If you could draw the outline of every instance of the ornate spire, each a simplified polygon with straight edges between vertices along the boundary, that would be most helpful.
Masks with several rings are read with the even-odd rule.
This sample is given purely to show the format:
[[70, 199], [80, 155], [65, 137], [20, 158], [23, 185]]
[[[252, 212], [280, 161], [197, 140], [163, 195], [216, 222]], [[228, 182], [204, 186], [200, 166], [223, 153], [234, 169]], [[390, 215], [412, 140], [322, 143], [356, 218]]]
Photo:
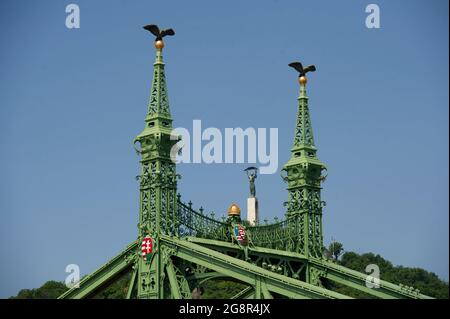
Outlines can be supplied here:
[[321, 184], [324, 178], [321, 174], [326, 167], [316, 156], [316, 149], [314, 143], [312, 128], [308, 106], [308, 98], [306, 92], [306, 84], [307, 82], [306, 73], [310, 71], [315, 71], [315, 66], [309, 66], [305, 68], [298, 62], [294, 62], [289, 65], [295, 68], [299, 73], [300, 93], [298, 99], [298, 106], [296, 126], [293, 146], [291, 150], [291, 159], [284, 165], [283, 169], [286, 173], [284, 179], [288, 185], [287, 215], [298, 219], [302, 227], [299, 228], [300, 242], [300, 253], [310, 256], [321, 258], [323, 245], [322, 228], [322, 203], [320, 194]]
[[156, 120], [158, 122], [156, 124], [163, 124], [157, 120], [166, 120], [170, 125], [172, 120], [170, 112], [168, 96], [165, 75], [164, 65], [162, 53], [162, 49], [163, 45], [157, 45], [160, 41], [162, 44], [162, 40], [155, 42], [156, 52], [156, 60], [154, 64], [154, 69], [149, 102], [148, 105], [148, 112], [145, 121], [149, 123]]
[[165, 263], [161, 255], [161, 246], [160, 235], [176, 235], [177, 211], [176, 203], [177, 181], [176, 166], [171, 157], [171, 148], [180, 140], [172, 137], [172, 119], [170, 113], [162, 53], [164, 45], [163, 37], [167, 35], [175, 35], [172, 29], [161, 30], [155, 25], [148, 25], [143, 28], [155, 35], [156, 60], [154, 64], [154, 70], [147, 115], [145, 119], [145, 127], [142, 133], [136, 137], [135, 142], [139, 142], [140, 150], [136, 149], [141, 156], [141, 173], [138, 178], [140, 185], [140, 210], [138, 227], [139, 231], [139, 242], [146, 241], [147, 236], [153, 242], [154, 251], [150, 260], [139, 259], [137, 271], [137, 298], [164, 298], [164, 271]]
[[316, 149], [314, 143], [312, 128], [308, 106], [308, 98], [306, 92], [306, 86], [307, 82], [306, 73], [316, 71], [315, 65], [311, 65], [304, 68], [300, 62], [295, 62], [288, 64], [299, 72], [300, 93], [298, 99], [298, 105], [297, 118], [293, 146], [291, 150], [292, 154], [292, 157], [307, 157], [316, 158]]
[[142, 137], [151, 135], [157, 133], [163, 133], [170, 134], [172, 127], [172, 119], [170, 111], [168, 95], [165, 76], [165, 65], [163, 61], [162, 51], [165, 45], [163, 39], [164, 36], [176, 34], [172, 29], [168, 29], [160, 31], [156, 25], [148, 25], [143, 27], [157, 37], [155, 39], [154, 45], [156, 49], [156, 59], [154, 63], [154, 69], [147, 114], [145, 120], [145, 129], [136, 137], [135, 142], [142, 139]]
[[300, 94], [298, 98], [298, 106], [297, 117], [294, 140], [292, 151], [294, 155], [299, 152], [301, 156], [315, 157], [316, 149], [314, 143], [312, 128], [309, 112], [308, 105], [308, 98], [306, 94], [306, 80], [305, 83], [300, 83]]
[[[296, 124], [293, 146], [291, 149], [291, 157], [284, 167], [287, 172], [287, 168], [300, 164], [311, 164], [318, 168], [318, 173], [327, 167], [321, 162], [320, 162], [316, 155], [317, 150], [315, 146], [311, 121], [309, 112], [308, 99], [306, 92], [306, 88], [307, 80], [306, 73], [316, 71], [314, 64], [304, 68], [300, 62], [294, 62], [288, 65], [294, 68], [299, 72], [298, 81], [300, 85], [299, 97], [297, 98], [298, 102], [298, 106]], [[319, 186], [318, 180], [302, 180], [302, 184]]]

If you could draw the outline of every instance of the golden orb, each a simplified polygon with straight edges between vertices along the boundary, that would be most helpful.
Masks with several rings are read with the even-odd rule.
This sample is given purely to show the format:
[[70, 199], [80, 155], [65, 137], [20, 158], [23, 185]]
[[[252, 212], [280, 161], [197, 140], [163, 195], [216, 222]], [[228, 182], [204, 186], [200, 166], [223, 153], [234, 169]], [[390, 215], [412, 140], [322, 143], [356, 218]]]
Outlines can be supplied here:
[[230, 207], [228, 209], [228, 216], [240, 216], [240, 213], [241, 211], [239, 207], [236, 203], [232, 203]]
[[164, 42], [162, 40], [158, 40], [156, 41], [155, 42], [155, 47], [156, 49], [161, 50], [163, 47], [164, 49]]
[[305, 85], [307, 83], [307, 79], [306, 76], [302, 75], [304, 76], [299, 77], [299, 82], [301, 85]]

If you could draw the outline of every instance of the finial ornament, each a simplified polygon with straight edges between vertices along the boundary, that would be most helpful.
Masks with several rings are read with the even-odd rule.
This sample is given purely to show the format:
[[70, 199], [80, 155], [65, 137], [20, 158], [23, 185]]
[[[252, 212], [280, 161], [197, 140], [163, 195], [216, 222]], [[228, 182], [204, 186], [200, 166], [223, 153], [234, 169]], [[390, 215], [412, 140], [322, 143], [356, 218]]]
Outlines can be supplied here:
[[158, 26], [153, 24], [149, 25], [142, 27], [146, 30], [150, 32], [156, 37], [155, 40], [155, 48], [158, 50], [162, 50], [164, 47], [163, 37], [167, 36], [171, 36], [175, 35], [175, 33], [173, 29], [168, 29], [160, 30]]
[[297, 71], [299, 72], [299, 76], [298, 80], [301, 86], [302, 85], [306, 85], [307, 82], [306, 73], [316, 71], [316, 67], [314, 65], [310, 65], [304, 68], [302, 64], [299, 62], [293, 62], [288, 65], [293, 68]]
[[241, 211], [239, 207], [236, 203], [232, 203], [230, 207], [228, 209], [228, 216], [240, 216], [240, 213]]

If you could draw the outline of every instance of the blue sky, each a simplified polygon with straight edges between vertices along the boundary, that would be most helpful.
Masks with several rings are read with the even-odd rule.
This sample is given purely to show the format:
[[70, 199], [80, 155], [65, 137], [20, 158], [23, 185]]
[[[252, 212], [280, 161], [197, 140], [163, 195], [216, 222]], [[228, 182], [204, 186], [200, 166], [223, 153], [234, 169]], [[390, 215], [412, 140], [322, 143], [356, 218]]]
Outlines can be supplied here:
[[[142, 130], [149, 94], [154, 56], [152, 39], [141, 26], [154, 23], [175, 28], [176, 36], [167, 40], [164, 55], [170, 103], [175, 126], [191, 128], [193, 119], [201, 119], [203, 127], [279, 128], [279, 167], [289, 159], [293, 137], [298, 89], [295, 72], [286, 65], [296, 60], [317, 65], [317, 72], [309, 76], [308, 94], [318, 156], [328, 166], [329, 174], [322, 195], [327, 204], [324, 214], [325, 241], [335, 238], [343, 243], [346, 250], [378, 253], [398, 265], [423, 267], [448, 280], [449, 258], [448, 205], [448, 1], [374, 1], [381, 10], [381, 29], [367, 29], [365, 8], [369, 1], [92, 1], [79, 1], [82, 28], [68, 30], [65, 25], [67, 1], [0, 1], [1, 70], [0, 75], [0, 230], [0, 298], [16, 294], [19, 289], [37, 287], [49, 279], [64, 280], [66, 264], [77, 263], [83, 275], [92, 272], [136, 238], [139, 194], [135, 178], [139, 170], [138, 158], [132, 147], [133, 138]], [[177, 167], [183, 177], [178, 186], [183, 199], [221, 215], [233, 200], [244, 208], [249, 185], [242, 171], [244, 164], [182, 164]], [[287, 193], [279, 174], [259, 176], [256, 187], [263, 218], [283, 217]]]

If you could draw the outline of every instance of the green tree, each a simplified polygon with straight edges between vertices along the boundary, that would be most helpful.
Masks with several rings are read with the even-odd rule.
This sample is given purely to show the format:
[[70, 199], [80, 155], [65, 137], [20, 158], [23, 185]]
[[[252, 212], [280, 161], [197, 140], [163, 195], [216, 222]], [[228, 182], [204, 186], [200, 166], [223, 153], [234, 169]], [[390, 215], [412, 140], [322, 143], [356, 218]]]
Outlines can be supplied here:
[[441, 280], [436, 274], [417, 267], [412, 268], [401, 266], [395, 266], [389, 261], [377, 254], [369, 253], [365, 253], [360, 255], [354, 252], [345, 252], [340, 260], [340, 264], [348, 268], [364, 273], [367, 265], [372, 264], [376, 264], [380, 270], [380, 279], [397, 284], [401, 284], [413, 287], [419, 289], [421, 293], [435, 298], [444, 299], [449, 299], [449, 283]]
[[131, 274], [132, 273], [128, 272], [119, 277], [111, 284], [99, 290], [92, 298], [99, 299], [125, 299], [126, 297], [131, 278]]
[[64, 283], [55, 281], [48, 281], [39, 288], [33, 289], [24, 289], [20, 290], [17, 296], [10, 298], [13, 299], [56, 299], [60, 295], [66, 291], [67, 289]]
[[331, 256], [337, 261], [339, 257], [343, 252], [344, 248], [342, 243], [335, 241], [334, 241], [330, 243], [328, 250], [328, 254]]

